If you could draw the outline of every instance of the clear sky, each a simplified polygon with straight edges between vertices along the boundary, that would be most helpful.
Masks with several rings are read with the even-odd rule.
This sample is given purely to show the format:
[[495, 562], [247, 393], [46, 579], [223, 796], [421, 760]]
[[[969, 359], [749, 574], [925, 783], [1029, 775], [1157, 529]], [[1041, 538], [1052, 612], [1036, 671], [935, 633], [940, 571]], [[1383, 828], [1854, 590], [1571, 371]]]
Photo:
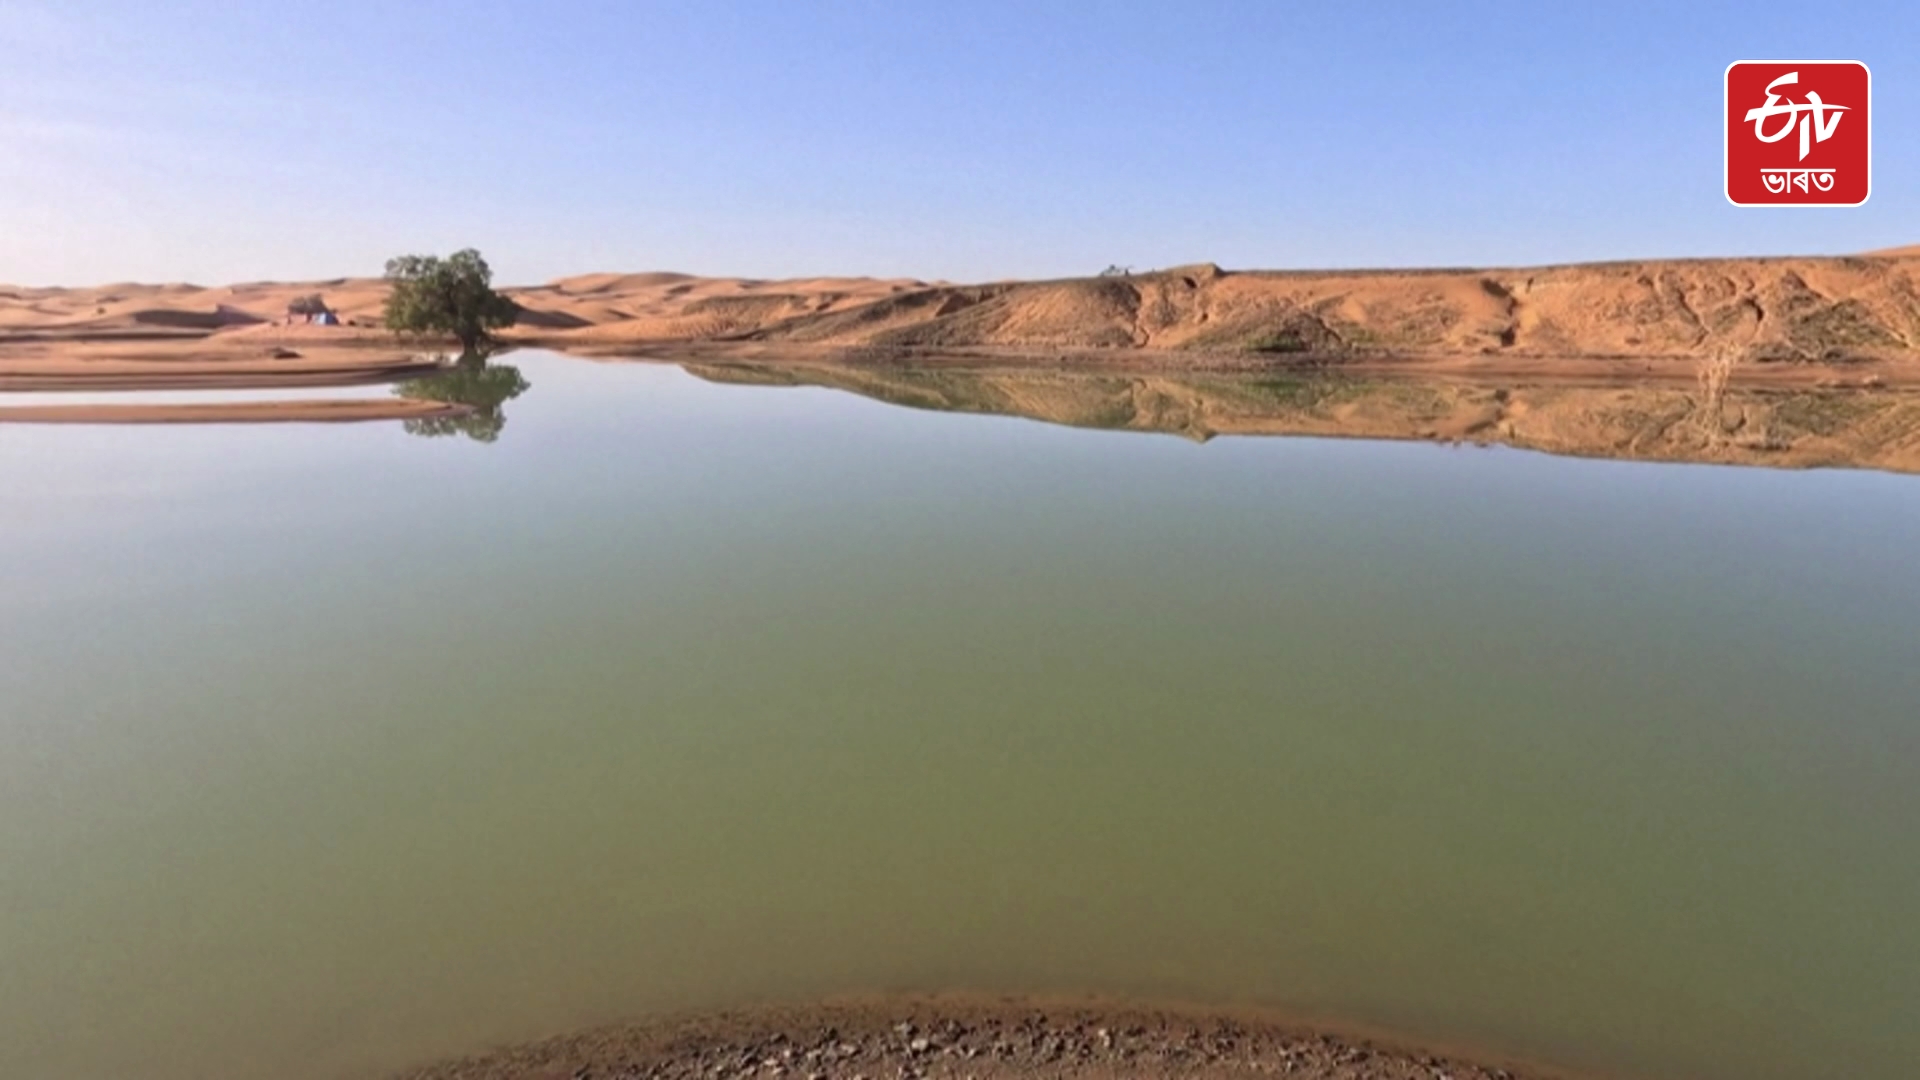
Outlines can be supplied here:
[[[608, 268], [773, 276], [845, 273], [968, 280], [1091, 273], [1112, 262], [1144, 268], [1209, 259], [1229, 267], [1495, 265], [1662, 255], [1841, 253], [1920, 241], [1920, 3], [1746, 2], [1738, 3], [1286, 3], [1275, 0], [915, 3], [908, 0], [705, 0], [591, 3], [562, 0], [347, 0], [310, 4], [237, 0], [0, 0], [0, 281], [30, 284], [316, 278], [378, 273], [387, 255], [479, 246], [510, 284]], [[1736, 210], [1721, 196], [1721, 73], [1735, 58], [1861, 58], [1874, 73], [1874, 194], [1855, 210]]]

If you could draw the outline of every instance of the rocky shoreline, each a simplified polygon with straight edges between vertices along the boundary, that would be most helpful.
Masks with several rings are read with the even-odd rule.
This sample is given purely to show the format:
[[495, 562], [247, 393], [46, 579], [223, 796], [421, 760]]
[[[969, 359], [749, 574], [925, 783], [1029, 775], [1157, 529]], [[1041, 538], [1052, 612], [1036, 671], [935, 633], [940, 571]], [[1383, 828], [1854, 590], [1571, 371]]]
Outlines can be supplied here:
[[1327, 1032], [1256, 1016], [1154, 1008], [1000, 1000], [918, 998], [763, 1009], [604, 1028], [427, 1066], [401, 1074], [393, 1080], [901, 1080], [1025, 1080], [1032, 1077], [1141, 1078], [1291, 1077], [1300, 1080], [1551, 1080], [1565, 1076], [1539, 1067], [1465, 1059], [1449, 1052], [1414, 1050], [1365, 1036]]

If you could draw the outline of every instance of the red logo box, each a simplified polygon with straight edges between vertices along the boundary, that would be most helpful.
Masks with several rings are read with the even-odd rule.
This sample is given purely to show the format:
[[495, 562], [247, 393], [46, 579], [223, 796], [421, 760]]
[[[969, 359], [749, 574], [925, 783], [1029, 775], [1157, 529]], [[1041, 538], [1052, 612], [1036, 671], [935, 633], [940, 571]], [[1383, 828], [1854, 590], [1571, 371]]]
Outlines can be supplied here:
[[1768, 61], [1735, 61], [1725, 73], [1725, 193], [1731, 203], [1741, 206], [1855, 206], [1864, 203], [1870, 195], [1870, 74], [1866, 64], [1856, 61]]

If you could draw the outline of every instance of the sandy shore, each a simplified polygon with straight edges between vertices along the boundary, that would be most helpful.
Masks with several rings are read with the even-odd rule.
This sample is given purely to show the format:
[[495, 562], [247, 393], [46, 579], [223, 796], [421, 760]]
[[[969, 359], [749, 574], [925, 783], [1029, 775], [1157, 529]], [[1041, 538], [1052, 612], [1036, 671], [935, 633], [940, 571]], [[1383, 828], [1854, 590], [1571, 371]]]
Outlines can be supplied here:
[[[85, 351], [63, 356], [34, 355], [24, 358], [0, 355], [0, 392], [44, 392], [43, 399], [27, 404], [0, 404], [0, 423], [77, 424], [335, 423], [446, 418], [465, 415], [472, 410], [463, 405], [378, 395], [380, 386], [435, 374], [443, 369], [438, 363], [415, 356], [370, 353], [359, 350], [333, 350], [315, 357], [208, 356], [203, 353], [134, 359], [88, 355]], [[369, 386], [367, 399], [326, 398], [255, 401], [64, 403], [60, 392], [234, 390], [349, 387]]]
[[[512, 347], [541, 348], [592, 359], [640, 359], [682, 364], [737, 364], [927, 369], [997, 368], [1172, 375], [1201, 372], [1304, 372], [1417, 379], [1612, 384], [1656, 382], [1691, 385], [1701, 377], [1703, 358], [1476, 354], [1341, 355], [1258, 353], [1226, 350], [1116, 349], [1008, 347], [926, 348], [851, 346], [749, 341], [689, 341], [610, 343], [520, 335]], [[0, 346], [0, 390], [78, 389], [259, 388], [389, 382], [433, 373], [437, 365], [419, 354], [397, 354], [394, 341], [305, 346], [297, 359], [271, 359], [252, 342], [215, 338], [145, 342], [133, 347], [89, 340], [37, 345], [30, 351]], [[1730, 373], [1732, 385], [1789, 388], [1868, 387], [1920, 387], [1920, 351], [1871, 359], [1737, 364]]]
[[470, 410], [464, 406], [421, 400], [368, 398], [364, 400], [330, 399], [179, 404], [109, 404], [0, 406], [0, 423], [81, 424], [160, 424], [357, 422], [446, 418], [466, 415]]
[[804, 1080], [1030, 1080], [1035, 1077], [1135, 1078], [1284, 1076], [1307, 1080], [1563, 1080], [1567, 1074], [1518, 1063], [1477, 1060], [1448, 1051], [1421, 1050], [1362, 1035], [1332, 1033], [1253, 1014], [1095, 1004], [972, 998], [910, 998], [763, 1009], [599, 1029], [402, 1072], [395, 1080], [612, 1080], [616, 1078]]
[[85, 355], [12, 357], [0, 355], [0, 391], [248, 389], [379, 384], [432, 375], [441, 369], [437, 363], [412, 356], [341, 350], [313, 357], [267, 358], [256, 356], [211, 356], [190, 352], [177, 357], [165, 354], [147, 359], [97, 358]]

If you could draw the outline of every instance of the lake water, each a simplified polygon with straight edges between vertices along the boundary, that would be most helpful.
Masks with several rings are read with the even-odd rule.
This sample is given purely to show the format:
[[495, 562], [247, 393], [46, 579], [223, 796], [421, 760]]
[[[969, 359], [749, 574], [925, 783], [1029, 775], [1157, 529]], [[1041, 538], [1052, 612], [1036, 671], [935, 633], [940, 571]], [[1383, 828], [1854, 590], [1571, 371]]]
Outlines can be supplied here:
[[957, 988], [1268, 1005], [1633, 1078], [1909, 1077], [1920, 1048], [1920, 477], [1639, 464], [1414, 443], [1276, 438], [1186, 440], [900, 408], [831, 390], [713, 385], [675, 368], [517, 355], [532, 390], [506, 405], [498, 442], [417, 438], [397, 425], [0, 429], [0, 1076], [339, 1079], [629, 1016], [848, 992]]

